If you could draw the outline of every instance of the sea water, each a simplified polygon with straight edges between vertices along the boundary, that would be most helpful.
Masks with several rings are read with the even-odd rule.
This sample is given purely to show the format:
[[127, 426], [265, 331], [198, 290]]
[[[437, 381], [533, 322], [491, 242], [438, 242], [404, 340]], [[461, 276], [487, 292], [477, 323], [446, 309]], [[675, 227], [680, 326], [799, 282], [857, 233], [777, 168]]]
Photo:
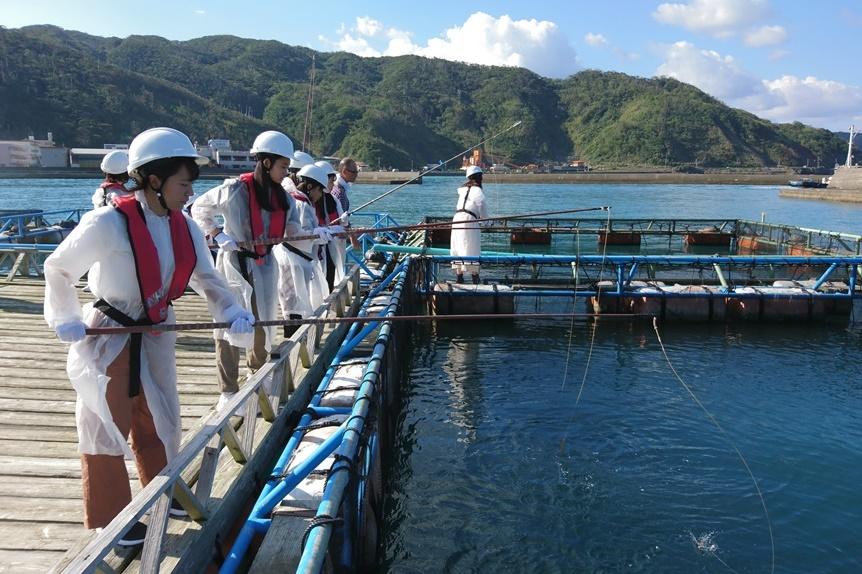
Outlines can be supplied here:
[[[522, 321], [420, 324], [412, 330], [396, 444], [388, 457], [380, 572], [771, 572], [773, 534], [776, 573], [862, 572], [862, 545], [857, 541], [862, 514], [862, 333], [851, 325], [663, 324], [659, 332], [673, 367], [716, 422], [699, 407], [672, 372], [649, 322]], [[612, 217], [745, 218], [839, 231], [862, 234], [862, 206], [783, 199], [775, 187], [699, 185], [496, 185], [490, 176], [484, 188], [494, 215], [610, 205]], [[87, 206], [97, 180], [0, 180], [0, 209], [67, 209]], [[460, 178], [427, 177], [422, 185], [409, 185], [368, 209], [392, 214], [400, 223], [414, 223], [423, 215], [450, 215]], [[350, 197], [354, 206], [388, 190], [391, 186], [355, 186]], [[542, 311], [571, 310], [572, 301], [546, 301]], [[745, 458], [757, 482], [755, 486], [735, 449]], [[196, 182], [198, 194], [216, 182]], [[762, 492], [769, 516], [768, 523], [757, 489]]]

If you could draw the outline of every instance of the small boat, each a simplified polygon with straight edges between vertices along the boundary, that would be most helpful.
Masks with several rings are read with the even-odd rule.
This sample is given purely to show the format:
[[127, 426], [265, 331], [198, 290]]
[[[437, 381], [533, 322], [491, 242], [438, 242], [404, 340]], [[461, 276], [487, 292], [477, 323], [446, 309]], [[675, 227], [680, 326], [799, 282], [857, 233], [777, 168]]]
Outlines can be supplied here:
[[800, 180], [789, 180], [788, 185], [792, 187], [805, 188], [825, 188], [829, 185], [825, 180], [817, 181], [810, 178], [804, 178]]

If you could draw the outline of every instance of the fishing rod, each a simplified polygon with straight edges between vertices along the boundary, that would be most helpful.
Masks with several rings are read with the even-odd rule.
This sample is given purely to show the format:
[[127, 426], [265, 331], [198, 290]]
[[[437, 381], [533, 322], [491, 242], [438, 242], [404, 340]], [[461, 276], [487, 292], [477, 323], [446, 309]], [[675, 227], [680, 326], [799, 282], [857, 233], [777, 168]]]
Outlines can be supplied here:
[[462, 151], [445, 161], [430, 168], [420, 173], [411, 179], [384, 193], [370, 200], [356, 208], [347, 212], [348, 214], [352, 214], [363, 209], [368, 206], [401, 189], [407, 185], [415, 181], [425, 175], [440, 168], [440, 166], [452, 161], [489, 141], [494, 139], [522, 124], [521, 119], [507, 128], [497, 133]]
[[[356, 236], [365, 233], [371, 233], [395, 231], [405, 231], [433, 229], [451, 226], [462, 226], [477, 223], [513, 220], [534, 217], [596, 211], [606, 211], [610, 208], [606, 206], [583, 208], [550, 211], [494, 217], [481, 218], [468, 221], [448, 221], [399, 226], [355, 228], [332, 234], [335, 237], [341, 237]], [[276, 245], [285, 242], [318, 239], [318, 234], [294, 236], [275, 239], [271, 238], [241, 242], [237, 242], [238, 246], [245, 248], [260, 246]]]
[[[287, 326], [365, 323], [384, 321], [404, 322], [419, 321], [483, 320], [488, 319], [543, 319], [566, 318], [607, 318], [614, 319], [653, 318], [654, 314], [635, 314], [611, 313], [605, 314], [585, 313], [509, 313], [507, 314], [466, 314], [444, 315], [398, 315], [386, 317], [341, 317], [319, 318], [272, 320], [256, 321], [254, 326], [266, 327], [275, 326]], [[91, 327], [86, 329], [86, 335], [126, 334], [139, 333], [184, 331], [218, 329], [229, 329], [231, 322], [199, 322], [193, 323], [145, 325], [123, 327]]]

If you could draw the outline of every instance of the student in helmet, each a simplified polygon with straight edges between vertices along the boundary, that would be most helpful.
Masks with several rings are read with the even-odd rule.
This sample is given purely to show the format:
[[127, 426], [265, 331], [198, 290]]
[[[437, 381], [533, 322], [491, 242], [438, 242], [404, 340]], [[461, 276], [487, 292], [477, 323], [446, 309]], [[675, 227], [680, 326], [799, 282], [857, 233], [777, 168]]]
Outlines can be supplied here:
[[[330, 228], [318, 218], [315, 203], [323, 196], [327, 178], [325, 171], [316, 165], [310, 164], [300, 169], [297, 175], [299, 183], [290, 194], [296, 206], [302, 229], [296, 235], [317, 235], [316, 239], [286, 242], [275, 249], [282, 273], [279, 282], [279, 297], [281, 302], [283, 317], [291, 319], [297, 319], [311, 316], [313, 312], [323, 301], [328, 293], [324, 264], [325, 253], [323, 248], [332, 238]], [[296, 327], [286, 327], [284, 333], [287, 338], [296, 331]]]
[[[282, 181], [286, 178], [293, 153], [293, 143], [285, 134], [277, 131], [266, 131], [257, 136], [250, 151], [256, 158], [255, 170], [227, 180], [197, 198], [192, 207], [192, 216], [198, 224], [219, 246], [216, 267], [235, 291], [245, 308], [259, 320], [277, 320], [277, 299], [278, 267], [271, 253], [273, 246], [240, 247], [240, 243], [256, 240], [279, 240], [299, 228], [299, 221], [292, 201], [282, 187]], [[215, 338], [220, 394], [218, 407], [222, 408], [239, 389], [239, 347], [229, 341], [223, 330], [215, 330]], [[253, 346], [245, 352], [248, 369], [254, 371], [264, 366], [275, 343], [276, 332], [273, 327], [255, 327]], [[223, 225], [216, 219], [223, 218]]]
[[[487, 217], [487, 209], [484, 194], [482, 190], [482, 169], [477, 166], [469, 166], [466, 171], [467, 180], [463, 186], [458, 189], [458, 199], [453, 222], [466, 222], [465, 224], [452, 226], [450, 242], [450, 252], [452, 256], [479, 256], [481, 252], [481, 239], [479, 223], [470, 224], [469, 222]], [[453, 262], [452, 267], [456, 273], [456, 282], [463, 283], [464, 273], [470, 271], [473, 283], [478, 285], [480, 267], [478, 262]]]
[[[314, 202], [315, 207], [320, 224], [330, 226], [329, 230], [334, 234], [343, 232], [347, 226], [348, 215], [343, 210], [340, 203], [330, 192], [334, 185], [337, 173], [329, 162], [321, 160], [314, 163], [317, 167], [321, 168], [327, 177], [327, 184], [323, 194], [318, 201]], [[325, 265], [327, 284], [330, 292], [343, 278], [346, 258], [346, 239], [339, 237], [334, 237], [326, 244], [324, 267]]]
[[[180, 297], [188, 284], [205, 297], [214, 319], [231, 323], [231, 334], [251, 333], [254, 317], [244, 311], [219, 273], [215, 271], [201, 230], [181, 209], [192, 194], [192, 182], [198, 177], [200, 157], [185, 134], [169, 128], [153, 128], [134, 137], [129, 150], [129, 173], [138, 183], [130, 196], [114, 198], [114, 205], [87, 212], [72, 232], [45, 261], [45, 319], [61, 341], [71, 343], [66, 370], [77, 395], [76, 414], [82, 470], [85, 527], [103, 528], [132, 500], [124, 457], [135, 458], [142, 486], [151, 481], [178, 452], [181, 434], [180, 408], [176, 381], [175, 332], [85, 336], [85, 328], [175, 323], [171, 301]], [[75, 284], [86, 272], [89, 288], [98, 301], [81, 306]], [[138, 522], [118, 544], [131, 547], [142, 542], [146, 527]], [[172, 515], [183, 511], [175, 505]], [[126, 441], [131, 436], [131, 450]]]
[[115, 150], [106, 154], [101, 163], [101, 169], [105, 176], [104, 180], [99, 186], [92, 197], [92, 202], [95, 209], [109, 205], [115, 196], [121, 196], [131, 194], [125, 185], [129, 178], [127, 171], [129, 161], [127, 152], [123, 150]]
[[309, 154], [305, 152], [296, 150], [290, 160], [289, 177], [284, 180], [283, 185], [288, 192], [289, 193], [295, 190], [300, 181], [298, 174], [299, 170], [306, 166], [314, 163], [314, 158]]

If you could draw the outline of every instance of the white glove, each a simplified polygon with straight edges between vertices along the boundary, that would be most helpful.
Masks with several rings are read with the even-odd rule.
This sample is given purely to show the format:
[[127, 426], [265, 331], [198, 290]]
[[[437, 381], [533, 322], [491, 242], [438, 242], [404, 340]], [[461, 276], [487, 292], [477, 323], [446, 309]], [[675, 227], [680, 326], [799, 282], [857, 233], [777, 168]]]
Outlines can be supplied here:
[[66, 343], [73, 343], [85, 338], [86, 334], [86, 324], [78, 319], [70, 322], [60, 324], [55, 327], [56, 334], [59, 340]]
[[327, 243], [332, 240], [332, 236], [330, 230], [326, 227], [316, 227], [312, 232], [318, 236], [318, 240], [315, 242], [323, 243]]
[[345, 233], [345, 228], [340, 225], [331, 225], [326, 229], [328, 229], [331, 235], [333, 235], [341, 233]]
[[226, 252], [237, 251], [239, 248], [235, 240], [223, 231], [215, 235], [214, 239], [220, 248], [221, 249]]
[[349, 226], [349, 212], [345, 212], [336, 220], [338, 224], [346, 227]]
[[255, 323], [255, 318], [253, 314], [247, 311], [243, 311], [231, 320], [231, 324], [227, 332], [232, 335], [248, 334], [253, 332], [253, 326]]

